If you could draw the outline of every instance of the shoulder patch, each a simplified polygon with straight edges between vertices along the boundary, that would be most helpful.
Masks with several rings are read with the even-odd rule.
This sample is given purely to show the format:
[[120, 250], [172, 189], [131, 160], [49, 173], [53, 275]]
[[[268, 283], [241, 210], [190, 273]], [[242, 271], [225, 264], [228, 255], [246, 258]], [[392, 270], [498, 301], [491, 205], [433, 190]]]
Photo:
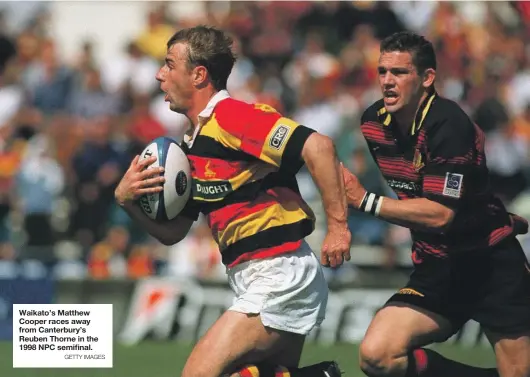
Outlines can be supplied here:
[[277, 150], [280, 150], [291, 130], [291, 127], [287, 125], [283, 124], [278, 124], [275, 128], [269, 140], [269, 146]]

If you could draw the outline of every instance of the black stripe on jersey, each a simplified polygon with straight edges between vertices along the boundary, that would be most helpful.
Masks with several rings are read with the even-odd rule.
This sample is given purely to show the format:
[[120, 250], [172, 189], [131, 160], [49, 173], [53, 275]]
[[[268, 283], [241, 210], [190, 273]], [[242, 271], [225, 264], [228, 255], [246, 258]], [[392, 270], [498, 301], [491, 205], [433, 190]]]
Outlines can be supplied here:
[[239, 150], [235, 150], [224, 146], [212, 138], [204, 135], [198, 135], [192, 146], [192, 148], [187, 150], [192, 152], [192, 154], [200, 157], [221, 159], [227, 161], [240, 161], [245, 162], [258, 160], [257, 158]]
[[309, 136], [316, 131], [310, 128], [300, 125], [295, 130], [293, 134], [290, 138], [285, 148], [284, 152], [282, 156], [281, 165], [281, 170], [286, 174], [296, 174], [304, 164], [304, 161], [301, 156], [304, 145]]
[[425, 168], [426, 175], [434, 175], [442, 177], [445, 177], [446, 173], [453, 173], [462, 174], [466, 177], [470, 176], [477, 175], [477, 166], [466, 164], [442, 163], [438, 164], [432, 163]]
[[299, 188], [295, 177], [291, 177], [278, 173], [271, 173], [262, 179], [254, 182], [243, 185], [219, 201], [213, 202], [200, 202], [202, 213], [206, 214], [224, 207], [228, 205], [246, 202], [249, 202], [256, 199], [260, 193], [267, 191], [269, 189], [277, 187], [286, 187], [299, 194]]
[[296, 223], [279, 226], [263, 230], [256, 234], [242, 239], [232, 244], [222, 251], [222, 260], [223, 264], [228, 265], [234, 262], [239, 256], [252, 250], [256, 250], [274, 247], [290, 242], [295, 242], [300, 240], [312, 233], [314, 226], [312, 219], [304, 219]]

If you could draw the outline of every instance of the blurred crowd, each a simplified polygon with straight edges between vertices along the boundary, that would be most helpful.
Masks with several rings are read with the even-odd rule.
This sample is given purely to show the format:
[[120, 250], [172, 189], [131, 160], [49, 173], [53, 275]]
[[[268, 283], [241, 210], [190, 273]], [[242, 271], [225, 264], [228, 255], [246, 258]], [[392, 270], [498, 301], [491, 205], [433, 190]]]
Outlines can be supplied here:
[[[201, 24], [216, 25], [232, 34], [238, 59], [229, 81], [229, 92], [238, 99], [269, 104], [287, 116], [335, 139], [341, 160], [356, 173], [369, 191], [392, 196], [368, 154], [359, 131], [359, 119], [364, 109], [380, 96], [375, 76], [381, 38], [405, 29], [423, 34], [435, 44], [438, 60], [436, 88], [440, 94], [459, 102], [487, 133], [487, 158], [494, 190], [510, 206], [528, 193], [530, 173], [530, 44], [530, 5], [526, 2], [426, 2], [420, 1], [368, 2], [273, 2], [204, 2], [194, 17], [182, 17], [165, 3], [152, 3], [144, 23], [112, 60], [96, 61], [97, 40], [79, 41], [78, 58], [73, 62], [60, 60], [57, 42], [47, 31], [48, 13], [45, 3], [23, 9], [27, 17], [15, 25], [7, 23], [7, 5], [17, 8], [15, 3], [0, 3], [0, 277], [16, 273], [12, 261], [20, 261], [27, 274], [51, 274], [58, 278], [138, 278], [154, 275], [193, 276], [213, 279], [224, 275], [218, 251], [203, 221], [196, 223], [187, 239], [172, 247], [163, 247], [134, 225], [112, 199], [115, 186], [133, 158], [152, 139], [165, 134], [178, 140], [189, 124], [187, 118], [169, 111], [154, 77], [164, 58], [166, 41], [179, 28]], [[349, 221], [354, 244], [378, 246], [384, 250], [383, 268], [396, 267], [396, 250], [409, 244], [408, 232], [352, 210]], [[302, 192], [318, 214], [319, 231], [326, 230], [317, 191], [306, 171], [298, 173]]]

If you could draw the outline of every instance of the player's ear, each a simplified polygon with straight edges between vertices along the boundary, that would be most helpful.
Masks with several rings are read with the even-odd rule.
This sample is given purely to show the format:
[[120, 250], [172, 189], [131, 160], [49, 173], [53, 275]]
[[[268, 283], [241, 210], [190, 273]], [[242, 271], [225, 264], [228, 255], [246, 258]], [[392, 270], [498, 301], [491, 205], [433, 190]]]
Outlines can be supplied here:
[[208, 76], [208, 72], [205, 66], [199, 65], [193, 69], [192, 75], [192, 79], [195, 86], [198, 87], [204, 86], [207, 82]]
[[427, 88], [431, 87], [434, 83], [436, 75], [436, 71], [434, 69], [430, 68], [429, 68], [424, 71], [423, 76], [422, 86], [425, 88]]

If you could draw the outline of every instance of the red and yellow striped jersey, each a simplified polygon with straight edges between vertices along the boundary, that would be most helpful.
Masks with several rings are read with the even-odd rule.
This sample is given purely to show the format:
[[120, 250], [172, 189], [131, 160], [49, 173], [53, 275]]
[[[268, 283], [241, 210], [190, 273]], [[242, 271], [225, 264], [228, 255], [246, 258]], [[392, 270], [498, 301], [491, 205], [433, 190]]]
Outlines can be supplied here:
[[295, 175], [303, 164], [301, 153], [305, 141], [313, 131], [283, 116], [267, 105], [249, 104], [231, 98], [221, 92], [200, 115], [201, 125], [193, 139], [182, 146], [190, 161], [193, 181], [191, 198], [182, 214], [197, 220], [199, 211], [206, 216], [214, 238], [219, 246], [224, 264], [230, 267], [247, 260], [264, 258], [293, 251], [299, 247], [304, 237], [312, 233], [315, 219], [313, 212], [301, 197]]

